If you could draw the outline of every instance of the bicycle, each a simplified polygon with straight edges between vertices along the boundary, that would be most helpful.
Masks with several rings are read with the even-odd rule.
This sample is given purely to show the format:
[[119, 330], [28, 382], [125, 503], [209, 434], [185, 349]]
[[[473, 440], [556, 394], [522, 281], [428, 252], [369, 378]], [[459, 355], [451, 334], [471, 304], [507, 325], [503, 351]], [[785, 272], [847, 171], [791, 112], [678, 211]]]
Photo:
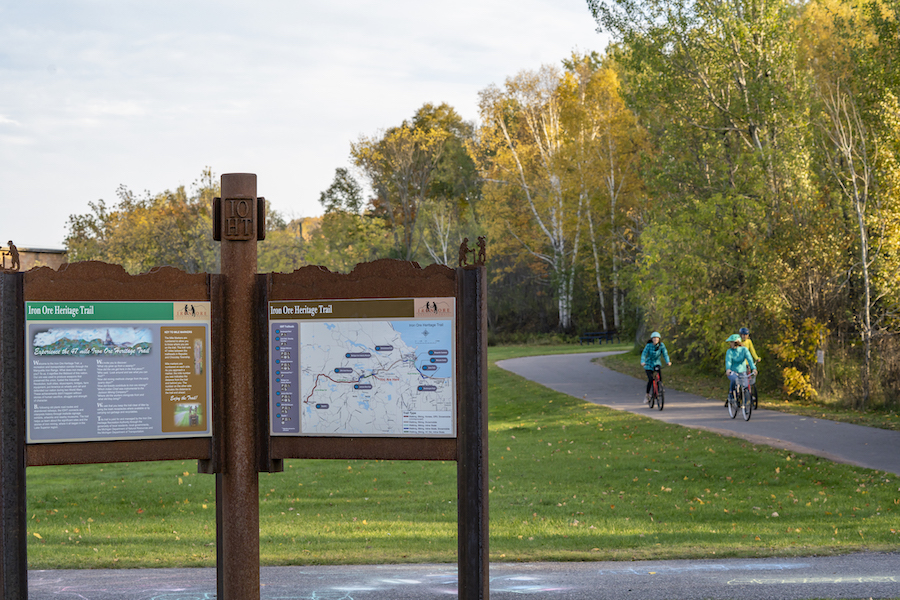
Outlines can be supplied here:
[[649, 408], [653, 410], [655, 403], [658, 407], [658, 410], [663, 410], [664, 402], [664, 387], [662, 383], [660, 374], [661, 370], [661, 367], [657, 365], [654, 369], [654, 376], [652, 380], [650, 397], [649, 402]]
[[758, 396], [756, 382], [756, 376], [751, 376], [750, 381], [749, 389], [750, 395], [752, 402], [753, 410], [758, 410]]
[[[748, 387], [750, 399], [752, 400], [753, 408], [754, 410], [758, 409], [758, 396], [756, 384], [756, 380], [759, 375], [755, 375], [751, 372], [749, 379], [749, 385]], [[746, 360], [744, 363], [749, 370], [750, 367]]]
[[749, 421], [752, 411], [752, 398], [750, 389], [747, 380], [747, 373], [737, 373], [738, 380], [733, 392], [729, 392], [728, 401], [727, 405], [729, 416], [734, 420], [739, 410], [744, 420]]

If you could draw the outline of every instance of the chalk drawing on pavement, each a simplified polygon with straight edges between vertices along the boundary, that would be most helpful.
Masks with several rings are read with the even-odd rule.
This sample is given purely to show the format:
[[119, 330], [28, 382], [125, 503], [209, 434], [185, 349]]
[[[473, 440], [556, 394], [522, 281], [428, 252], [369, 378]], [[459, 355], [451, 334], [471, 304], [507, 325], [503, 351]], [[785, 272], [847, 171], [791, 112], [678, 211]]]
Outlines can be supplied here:
[[757, 578], [739, 579], [728, 581], [728, 585], [767, 585], [806, 584], [849, 584], [872, 583], [889, 583], [900, 582], [900, 577], [896, 576], [836, 576], [834, 577], [809, 577], [787, 578], [773, 578], [767, 579]]

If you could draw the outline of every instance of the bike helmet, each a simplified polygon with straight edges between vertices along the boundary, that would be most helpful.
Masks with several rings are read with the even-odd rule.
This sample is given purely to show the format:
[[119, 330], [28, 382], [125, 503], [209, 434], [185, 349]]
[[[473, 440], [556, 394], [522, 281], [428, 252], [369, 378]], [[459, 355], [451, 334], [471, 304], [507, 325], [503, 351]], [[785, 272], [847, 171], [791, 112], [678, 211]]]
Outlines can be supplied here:
[[749, 329], [745, 327], [741, 327], [739, 331], [739, 334], [742, 335], [749, 335]]
[[650, 337], [651, 339], [655, 337], [660, 338], [662, 337], [658, 331], [655, 331], [651, 333]]
[[737, 334], [733, 334], [727, 338], [725, 342], [740, 342], [741, 340], [740, 336]]

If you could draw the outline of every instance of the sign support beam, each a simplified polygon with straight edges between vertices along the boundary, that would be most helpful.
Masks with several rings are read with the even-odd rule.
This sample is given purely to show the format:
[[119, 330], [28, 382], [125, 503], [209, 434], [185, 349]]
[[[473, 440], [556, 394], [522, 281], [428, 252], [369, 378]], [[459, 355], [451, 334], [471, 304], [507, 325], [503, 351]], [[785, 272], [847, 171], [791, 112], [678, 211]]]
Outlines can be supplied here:
[[459, 354], [462, 358], [459, 370], [459, 392], [462, 398], [460, 403], [457, 469], [458, 481], [458, 599], [463, 600], [487, 600], [489, 596], [489, 568], [488, 467], [487, 326], [487, 303], [486, 268], [482, 265], [457, 269], [458, 300], [460, 305], [459, 334]]
[[221, 200], [216, 203], [217, 223], [222, 227], [215, 235], [221, 239], [221, 266], [225, 289], [224, 318], [225, 359], [224, 378], [224, 412], [215, 418], [225, 419], [222, 469], [216, 475], [217, 544], [217, 597], [221, 600], [252, 600], [260, 598], [259, 549], [259, 526], [258, 439], [256, 374], [256, 285], [258, 224], [261, 219], [257, 204], [257, 178], [255, 174], [222, 174], [221, 179]]
[[25, 450], [25, 408], [23, 399], [25, 395], [24, 300], [24, 279], [21, 273], [2, 273], [0, 277], [0, 367], [0, 539], [2, 558], [0, 562], [0, 595], [6, 600], [28, 600], [27, 575], [26, 459]]

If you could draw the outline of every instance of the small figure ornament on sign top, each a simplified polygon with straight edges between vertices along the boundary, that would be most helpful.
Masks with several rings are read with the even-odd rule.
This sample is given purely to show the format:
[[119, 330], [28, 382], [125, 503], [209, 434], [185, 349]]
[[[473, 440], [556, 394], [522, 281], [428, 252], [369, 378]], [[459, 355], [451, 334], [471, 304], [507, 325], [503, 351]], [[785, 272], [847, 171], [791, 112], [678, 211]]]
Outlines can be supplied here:
[[479, 235], [477, 243], [477, 250], [469, 248], [468, 244], [469, 238], [465, 237], [460, 245], [459, 252], [459, 267], [469, 266], [468, 258], [468, 254], [472, 253], [473, 264], [477, 266], [484, 266], [486, 259], [486, 238]]
[[[17, 248], [11, 240], [8, 243], [8, 252], [7, 252], [10, 256], [11, 263], [9, 269], [16, 271], [20, 270], [20, 257]], [[6, 269], [5, 260], [5, 255], [3, 261], [2, 268]]]

